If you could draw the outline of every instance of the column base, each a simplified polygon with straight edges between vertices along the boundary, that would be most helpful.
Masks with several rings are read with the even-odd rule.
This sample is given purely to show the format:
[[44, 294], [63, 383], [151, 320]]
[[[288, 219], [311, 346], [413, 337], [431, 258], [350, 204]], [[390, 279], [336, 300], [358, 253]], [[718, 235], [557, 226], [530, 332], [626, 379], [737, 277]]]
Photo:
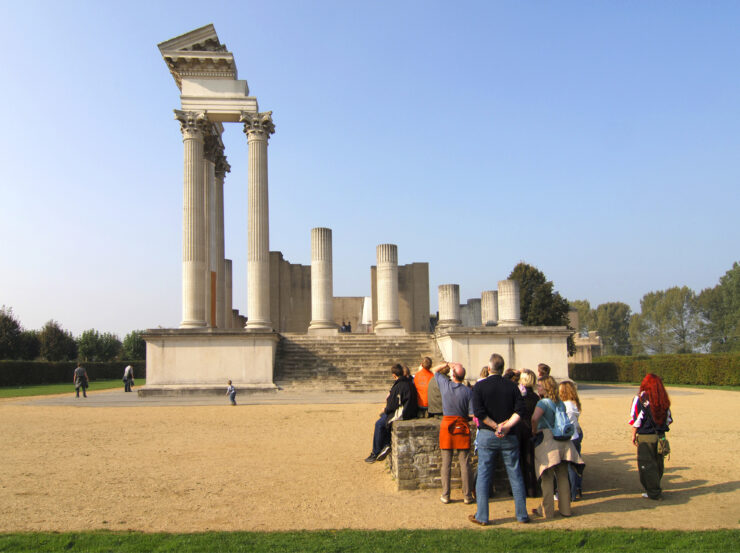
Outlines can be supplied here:
[[462, 325], [462, 321], [460, 320], [441, 320], [437, 323], [436, 328], [442, 328], [461, 327]]
[[340, 330], [336, 327], [330, 328], [332, 327], [309, 327], [306, 334], [313, 335], [338, 335]]
[[406, 330], [400, 325], [400, 321], [378, 321], [374, 327], [374, 333], [377, 335], [386, 335], [390, 336], [395, 335], [406, 335]]
[[248, 331], [263, 332], [272, 332], [273, 330], [272, 325], [270, 321], [260, 322], [254, 322], [248, 321], [245, 326], [244, 329]]
[[499, 320], [497, 327], [498, 326], [503, 327], [507, 327], [522, 326], [522, 324], [520, 320]]
[[206, 327], [206, 321], [204, 320], [200, 321], [192, 320], [185, 320], [180, 323], [179, 329], [180, 328], [201, 328]]

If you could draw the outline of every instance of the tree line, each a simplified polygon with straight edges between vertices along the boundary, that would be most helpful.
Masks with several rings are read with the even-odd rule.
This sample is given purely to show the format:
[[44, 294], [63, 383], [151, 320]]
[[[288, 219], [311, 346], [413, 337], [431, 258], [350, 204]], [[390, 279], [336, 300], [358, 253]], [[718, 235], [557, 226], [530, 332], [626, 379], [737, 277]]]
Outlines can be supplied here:
[[146, 345], [140, 330], [131, 331], [122, 342], [117, 335], [110, 333], [101, 333], [94, 329], [84, 331], [79, 337], [75, 338], [70, 331], [64, 330], [57, 321], [50, 320], [39, 330], [28, 330], [24, 329], [10, 308], [3, 306], [0, 310], [0, 360], [12, 360], [85, 361], [140, 360], [145, 359]]
[[698, 294], [686, 286], [678, 286], [645, 294], [640, 301], [641, 313], [633, 313], [627, 304], [620, 302], [603, 303], [593, 310], [587, 300], [578, 300], [570, 302], [579, 314], [579, 326], [576, 330], [582, 332], [593, 330], [598, 331], [602, 341], [604, 355], [624, 355], [690, 353], [723, 353], [740, 351], [740, 263], [735, 262], [714, 287], [704, 289]]

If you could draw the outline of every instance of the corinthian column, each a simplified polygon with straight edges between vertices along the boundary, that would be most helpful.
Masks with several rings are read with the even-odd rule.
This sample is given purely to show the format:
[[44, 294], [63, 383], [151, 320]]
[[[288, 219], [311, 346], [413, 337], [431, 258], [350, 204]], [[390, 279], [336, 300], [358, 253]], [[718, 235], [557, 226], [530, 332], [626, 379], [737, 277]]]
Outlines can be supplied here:
[[398, 278], [398, 267], [397, 246], [393, 244], [381, 244], [376, 247], [377, 263], [377, 282], [376, 287], [377, 293], [378, 319], [375, 325], [375, 333], [391, 335], [405, 334], [405, 331], [401, 325], [399, 315]]
[[460, 293], [458, 284], [443, 284], [438, 286], [439, 320], [437, 326], [439, 328], [443, 328], [458, 327], [462, 325], [460, 310], [460, 305], [459, 301]]
[[223, 264], [223, 268], [225, 284], [224, 288], [225, 290], [225, 306], [224, 304], [226, 322], [223, 328], [235, 328], [234, 322], [233, 309], [232, 275], [232, 260], [228, 259], [224, 259]]
[[248, 319], [245, 328], [249, 330], [262, 331], [272, 331], [272, 325], [270, 318], [269, 241], [268, 179], [267, 146], [269, 137], [275, 129], [270, 112], [252, 114], [243, 111], [240, 120], [244, 125], [244, 131], [248, 139], [248, 241], [247, 264]]
[[224, 188], [225, 174], [231, 170], [222, 149], [215, 163], [215, 207], [216, 213], [215, 238], [216, 286], [216, 322], [218, 328], [230, 328], [231, 311], [230, 300], [227, 305], [226, 277], [224, 221]]
[[481, 299], [482, 323], [485, 326], [495, 326], [498, 322], [498, 291], [483, 291]]
[[218, 134], [218, 130], [215, 125], [209, 125], [209, 131], [205, 138], [204, 145], [204, 180], [205, 244], [207, 264], [205, 271], [205, 298], [207, 326], [217, 327], [216, 314], [217, 277], [216, 258], [217, 251], [216, 244], [216, 224], [217, 220], [216, 207], [215, 163], [218, 155], [220, 138]]
[[498, 284], [499, 326], [521, 326], [520, 311], [520, 294], [518, 281], [512, 280], [502, 280]]
[[175, 118], [180, 122], [184, 147], [184, 182], [183, 234], [182, 257], [183, 261], [182, 290], [182, 308], [183, 316], [180, 328], [202, 327], [206, 325], [205, 298], [205, 274], [207, 263], [205, 248], [204, 183], [203, 149], [204, 145], [204, 133], [207, 121], [204, 112], [183, 111], [175, 110]]
[[337, 324], [333, 321], [333, 279], [332, 272], [333, 268], [332, 251], [332, 231], [328, 228], [313, 228], [311, 232], [311, 301], [312, 319], [308, 330], [309, 334], [334, 334], [338, 332]]

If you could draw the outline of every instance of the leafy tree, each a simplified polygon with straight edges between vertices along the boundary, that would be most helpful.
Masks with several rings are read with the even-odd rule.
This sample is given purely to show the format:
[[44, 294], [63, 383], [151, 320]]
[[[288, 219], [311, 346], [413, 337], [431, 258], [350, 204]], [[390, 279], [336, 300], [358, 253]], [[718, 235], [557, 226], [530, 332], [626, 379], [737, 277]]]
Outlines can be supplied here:
[[732, 268], [721, 277], [717, 286], [703, 290], [698, 297], [699, 311], [704, 321], [702, 336], [712, 352], [721, 352], [740, 351], [740, 263], [735, 262]]
[[7, 308], [3, 305], [0, 309], [0, 359], [16, 359], [18, 351], [20, 337], [22, 330], [20, 323], [16, 319], [11, 308]]
[[34, 330], [23, 330], [19, 337], [19, 345], [17, 353], [17, 358], [24, 360], [34, 360], [38, 358], [40, 354], [40, 348], [41, 346], [39, 338], [39, 332]]
[[700, 326], [701, 322], [698, 310], [696, 295], [692, 290], [685, 286], [680, 288], [674, 287], [664, 291], [650, 292], [641, 298], [641, 313], [633, 315], [629, 327], [630, 340], [637, 353], [687, 353], [696, 350], [701, 345]]
[[121, 342], [114, 334], [108, 333], [100, 334], [96, 329], [90, 329], [83, 332], [77, 340], [77, 345], [80, 358], [86, 361], [109, 361], [117, 357], [121, 350]]
[[125, 360], [142, 360], [146, 358], [146, 343], [142, 336], [143, 331], [139, 330], [135, 330], [126, 335], [123, 341], [122, 348], [122, 355]]
[[40, 353], [42, 357], [50, 361], [54, 361], [75, 360], [77, 356], [77, 344], [71, 332], [63, 330], [56, 321], [50, 320], [44, 326], [39, 334], [40, 348]]
[[578, 315], [578, 328], [573, 328], [578, 332], [585, 332], [589, 330], [594, 330], [595, 326], [593, 320], [593, 311], [591, 308], [590, 303], [586, 300], [575, 300], [569, 302], [571, 310], [575, 309]]
[[[520, 290], [520, 314], [523, 325], [530, 326], [568, 326], [569, 321], [568, 317], [569, 307], [568, 301], [560, 295], [557, 291], [553, 291], [553, 283], [547, 279], [542, 271], [521, 261], [514, 268], [508, 278], [518, 281]], [[571, 335], [568, 339], [568, 351], [571, 355], [575, 353], [575, 346]]]
[[122, 349], [122, 343], [115, 334], [109, 333], [103, 333], [100, 338], [97, 361], [110, 361], [118, 357]]
[[100, 334], [95, 329], [88, 329], [90, 330], [83, 331], [77, 340], [78, 355], [81, 360], [86, 361], [92, 361], [97, 360], [98, 348], [100, 338]]
[[600, 304], [593, 313], [594, 327], [598, 332], [602, 340], [604, 355], [630, 355], [632, 351], [630, 341], [629, 328], [631, 316], [631, 309], [627, 304], [620, 302], [607, 302], [609, 303]]

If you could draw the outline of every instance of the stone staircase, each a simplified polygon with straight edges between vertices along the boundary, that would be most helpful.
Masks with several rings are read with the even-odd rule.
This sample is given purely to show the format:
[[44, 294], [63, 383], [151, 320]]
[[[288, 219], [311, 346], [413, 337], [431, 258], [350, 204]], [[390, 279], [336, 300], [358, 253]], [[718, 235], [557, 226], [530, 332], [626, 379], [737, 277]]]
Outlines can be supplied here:
[[405, 363], [414, 375], [423, 356], [430, 356], [435, 364], [440, 362], [442, 356], [431, 333], [413, 333], [403, 336], [377, 336], [373, 334], [341, 334], [334, 336], [316, 336], [301, 334], [283, 333], [277, 346], [274, 381], [281, 388], [307, 387], [333, 391], [365, 392], [390, 390], [393, 380], [389, 368], [395, 363]]

